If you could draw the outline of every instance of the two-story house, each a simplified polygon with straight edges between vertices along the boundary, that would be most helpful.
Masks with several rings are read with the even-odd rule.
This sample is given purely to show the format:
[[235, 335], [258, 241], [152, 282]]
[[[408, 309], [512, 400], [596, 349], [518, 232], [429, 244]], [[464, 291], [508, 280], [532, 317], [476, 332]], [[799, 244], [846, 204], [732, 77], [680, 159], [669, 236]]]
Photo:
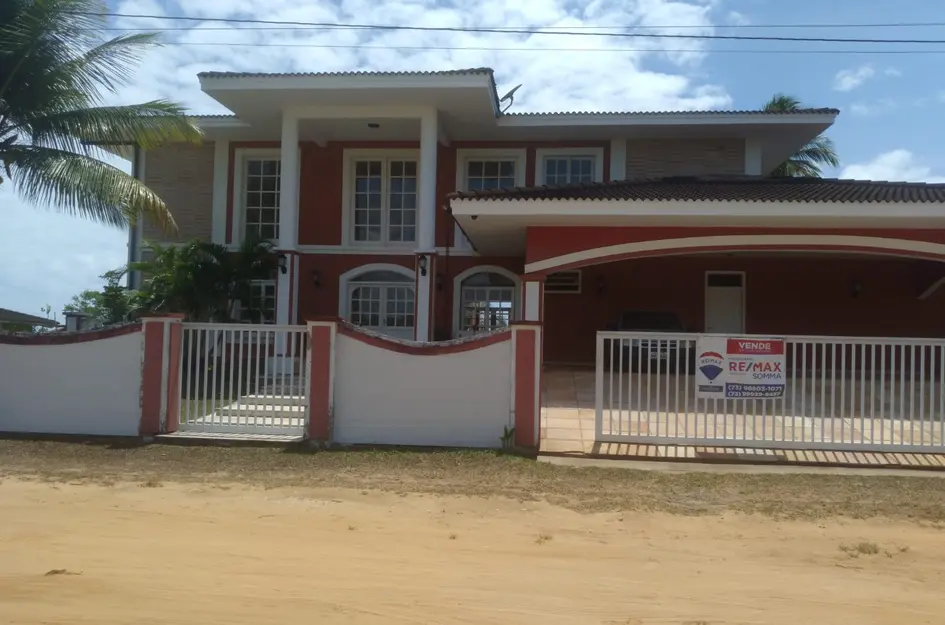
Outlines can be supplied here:
[[[197, 118], [206, 136], [203, 146], [176, 145], [138, 154], [135, 170], [167, 202], [179, 226], [178, 241], [198, 237], [233, 246], [251, 231], [273, 240], [285, 258], [285, 271], [253, 286], [268, 323], [293, 324], [330, 315], [393, 337], [423, 341], [448, 339], [499, 327], [514, 319], [543, 321], [545, 361], [586, 362], [594, 360], [594, 334], [627, 310], [671, 311], [690, 332], [943, 336], [945, 307], [936, 293], [945, 276], [937, 261], [945, 259], [945, 187], [919, 184], [766, 178], [766, 174], [833, 123], [839, 111], [827, 107], [780, 114], [756, 111], [503, 113], [490, 68], [437, 72], [270, 74], [211, 72], [199, 74], [202, 89], [234, 114]], [[132, 232], [131, 255], [138, 258], [146, 241], [162, 241], [162, 232], [146, 224]]]

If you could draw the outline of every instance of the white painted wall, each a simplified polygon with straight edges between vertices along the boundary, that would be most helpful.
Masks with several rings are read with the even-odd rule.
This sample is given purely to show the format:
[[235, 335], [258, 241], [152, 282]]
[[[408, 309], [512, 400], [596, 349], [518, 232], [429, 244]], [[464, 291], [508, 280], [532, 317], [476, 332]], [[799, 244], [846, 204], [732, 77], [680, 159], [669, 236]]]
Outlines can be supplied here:
[[379, 444], [500, 448], [504, 426], [511, 426], [511, 372], [512, 344], [510, 340], [459, 353], [423, 356], [398, 353], [368, 344], [354, 338], [338, 334], [336, 338], [336, 358], [333, 441], [345, 444]]
[[140, 392], [144, 333], [140, 332], [85, 342], [61, 345], [22, 345], [0, 344], [0, 432], [137, 436], [140, 418]]

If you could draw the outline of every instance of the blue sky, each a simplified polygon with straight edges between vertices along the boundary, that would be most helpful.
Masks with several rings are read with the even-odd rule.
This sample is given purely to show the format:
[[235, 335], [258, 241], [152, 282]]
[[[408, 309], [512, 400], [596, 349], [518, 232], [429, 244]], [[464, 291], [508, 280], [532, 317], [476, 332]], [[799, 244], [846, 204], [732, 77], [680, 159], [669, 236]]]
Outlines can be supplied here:
[[[500, 90], [522, 83], [515, 110], [611, 110], [756, 108], [778, 90], [798, 97], [807, 105], [840, 107], [842, 114], [829, 134], [837, 144], [843, 165], [827, 174], [859, 178], [945, 182], [945, 80], [939, 68], [945, 54], [766, 54], [759, 50], [945, 50], [945, 45], [923, 46], [672, 40], [622, 40], [614, 38], [335, 30], [286, 33], [229, 29], [176, 31], [166, 35], [167, 46], [145, 57], [132, 83], [113, 99], [121, 103], [164, 97], [178, 99], [198, 113], [226, 112], [199, 91], [195, 73], [205, 70], [277, 71], [428, 70], [489, 65], [496, 69]], [[218, 0], [202, 3], [173, 0], [114, 0], [108, 3], [115, 12], [279, 20], [468, 26], [558, 26], [570, 28], [622, 25], [676, 27], [648, 32], [865, 38], [945, 38], [945, 27], [894, 28], [790, 29], [736, 28], [732, 25], [945, 22], [936, 0], [907, 0], [903, 2], [734, 0], [480, 0], [395, 0], [378, 5], [375, 0], [305, 1]], [[98, 275], [125, 262], [127, 234], [22, 203], [8, 183], [0, 186], [0, 206], [6, 213], [0, 239], [5, 261], [0, 264], [0, 306], [37, 314], [48, 303], [58, 312], [74, 293], [101, 285]], [[152, 29], [167, 26], [169, 22], [118, 17], [111, 26]], [[409, 50], [395, 46], [485, 48]], [[314, 47], [261, 47], [272, 42]], [[601, 51], [552, 50], [548, 48], [608, 49]], [[190, 22], [188, 26], [221, 26]]]

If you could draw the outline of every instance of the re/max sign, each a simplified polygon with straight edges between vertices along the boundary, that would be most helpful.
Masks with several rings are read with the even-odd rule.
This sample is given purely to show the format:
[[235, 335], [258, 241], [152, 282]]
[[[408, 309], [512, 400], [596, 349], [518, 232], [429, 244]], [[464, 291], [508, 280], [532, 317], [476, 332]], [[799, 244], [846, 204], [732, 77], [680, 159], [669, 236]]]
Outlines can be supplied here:
[[747, 373], [756, 372], [775, 372], [780, 373], [782, 370], [781, 362], [764, 361], [760, 362], [744, 361], [729, 361], [727, 369], [731, 372]]

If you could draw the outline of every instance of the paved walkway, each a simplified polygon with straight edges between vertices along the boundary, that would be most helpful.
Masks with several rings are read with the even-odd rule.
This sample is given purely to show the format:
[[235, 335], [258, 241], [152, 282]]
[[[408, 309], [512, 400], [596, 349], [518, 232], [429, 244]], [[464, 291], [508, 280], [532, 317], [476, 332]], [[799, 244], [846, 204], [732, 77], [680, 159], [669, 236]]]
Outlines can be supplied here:
[[595, 397], [595, 375], [592, 368], [549, 368], [544, 371], [543, 380], [542, 430], [541, 453], [632, 459], [670, 459], [712, 462], [781, 463], [874, 467], [903, 467], [945, 470], [945, 454], [890, 453], [863, 451], [778, 450], [774, 449], [655, 444], [599, 443], [594, 441]]

